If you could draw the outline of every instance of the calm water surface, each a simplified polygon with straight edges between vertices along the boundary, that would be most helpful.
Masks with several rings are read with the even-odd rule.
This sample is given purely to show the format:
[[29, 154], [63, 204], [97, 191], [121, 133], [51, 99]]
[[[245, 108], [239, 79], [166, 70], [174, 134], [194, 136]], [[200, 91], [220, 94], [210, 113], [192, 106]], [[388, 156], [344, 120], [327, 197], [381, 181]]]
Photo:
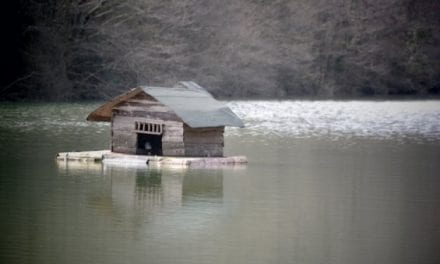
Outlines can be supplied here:
[[61, 151], [103, 149], [109, 146], [109, 126], [104, 123], [87, 123], [84, 118], [98, 104], [0, 104], [0, 263], [287, 263], [440, 263], [440, 101], [381, 102], [369, 101], [286, 101], [280, 102], [259, 101], [255, 102], [231, 102], [230, 106], [246, 121], [247, 129], [226, 129], [226, 154], [246, 154], [250, 162], [247, 167], [196, 169], [129, 167], [110, 165], [55, 162], [54, 155]]

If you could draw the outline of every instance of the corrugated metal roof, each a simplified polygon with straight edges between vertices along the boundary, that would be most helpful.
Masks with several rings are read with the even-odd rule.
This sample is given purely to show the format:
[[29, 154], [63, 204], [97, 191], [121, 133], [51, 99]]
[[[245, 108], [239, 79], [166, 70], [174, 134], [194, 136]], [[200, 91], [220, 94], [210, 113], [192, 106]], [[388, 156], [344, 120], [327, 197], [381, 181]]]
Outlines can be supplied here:
[[139, 87], [145, 92], [174, 111], [187, 125], [194, 128], [203, 127], [212, 127], [225, 126], [244, 127], [244, 125], [240, 118], [233, 113], [232, 110], [223, 103], [218, 101], [204, 89], [195, 83], [193, 82], [180, 82], [174, 88], [153, 87], [145, 86]]
[[232, 110], [223, 103], [218, 101], [208, 92], [203, 88], [193, 82], [179, 82], [175, 87], [169, 88], [159, 87], [141, 86], [115, 98], [101, 106], [90, 114], [86, 119], [92, 121], [110, 121], [111, 117], [111, 112], [114, 106], [136, 95], [142, 91], [151, 96], [175, 112], [176, 115], [181, 118], [184, 123], [193, 128], [208, 127], [230, 126], [239, 127], [245, 127], [240, 118], [233, 113]]

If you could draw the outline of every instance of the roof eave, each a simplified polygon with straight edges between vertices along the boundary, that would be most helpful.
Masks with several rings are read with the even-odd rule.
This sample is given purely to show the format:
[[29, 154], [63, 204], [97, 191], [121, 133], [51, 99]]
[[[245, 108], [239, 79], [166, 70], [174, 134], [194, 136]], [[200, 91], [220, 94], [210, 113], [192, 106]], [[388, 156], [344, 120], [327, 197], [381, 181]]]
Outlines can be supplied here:
[[134, 88], [127, 92], [116, 97], [102, 105], [89, 114], [86, 119], [87, 121], [102, 122], [110, 122], [111, 120], [112, 111], [113, 107], [121, 102], [130, 98], [134, 96], [143, 91], [138, 87], [139, 88]]

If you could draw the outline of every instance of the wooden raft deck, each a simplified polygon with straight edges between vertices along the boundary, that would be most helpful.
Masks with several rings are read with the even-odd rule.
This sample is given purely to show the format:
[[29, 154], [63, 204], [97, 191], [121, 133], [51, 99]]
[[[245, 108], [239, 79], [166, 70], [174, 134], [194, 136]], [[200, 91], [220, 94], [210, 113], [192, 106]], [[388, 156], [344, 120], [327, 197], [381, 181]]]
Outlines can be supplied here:
[[56, 155], [56, 159], [59, 160], [70, 161], [74, 161], [93, 162], [102, 161], [105, 154], [109, 154], [111, 152], [108, 150], [100, 150], [98, 151], [91, 151], [71, 152], [61, 152]]
[[203, 167], [227, 165], [240, 165], [247, 164], [247, 158], [243, 156], [215, 157], [181, 157], [159, 156], [131, 155], [109, 152], [109, 150], [101, 150], [99, 151], [67, 152], [62, 152], [57, 154], [56, 159], [60, 161], [65, 161], [100, 162], [116, 164], [118, 163], [123, 164], [131, 163], [140, 164], [144, 164], [147, 166], [167, 165], [189, 166]]

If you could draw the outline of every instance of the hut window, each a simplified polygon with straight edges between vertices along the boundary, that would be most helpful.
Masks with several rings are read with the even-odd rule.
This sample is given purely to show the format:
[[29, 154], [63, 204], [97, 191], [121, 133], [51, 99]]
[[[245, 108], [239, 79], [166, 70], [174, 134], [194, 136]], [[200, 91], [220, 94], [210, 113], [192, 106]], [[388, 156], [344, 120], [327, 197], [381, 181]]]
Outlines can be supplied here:
[[135, 129], [134, 127], [135, 132], [140, 133], [146, 134], [161, 135], [163, 132], [163, 125], [162, 123], [146, 122], [135, 122]]

